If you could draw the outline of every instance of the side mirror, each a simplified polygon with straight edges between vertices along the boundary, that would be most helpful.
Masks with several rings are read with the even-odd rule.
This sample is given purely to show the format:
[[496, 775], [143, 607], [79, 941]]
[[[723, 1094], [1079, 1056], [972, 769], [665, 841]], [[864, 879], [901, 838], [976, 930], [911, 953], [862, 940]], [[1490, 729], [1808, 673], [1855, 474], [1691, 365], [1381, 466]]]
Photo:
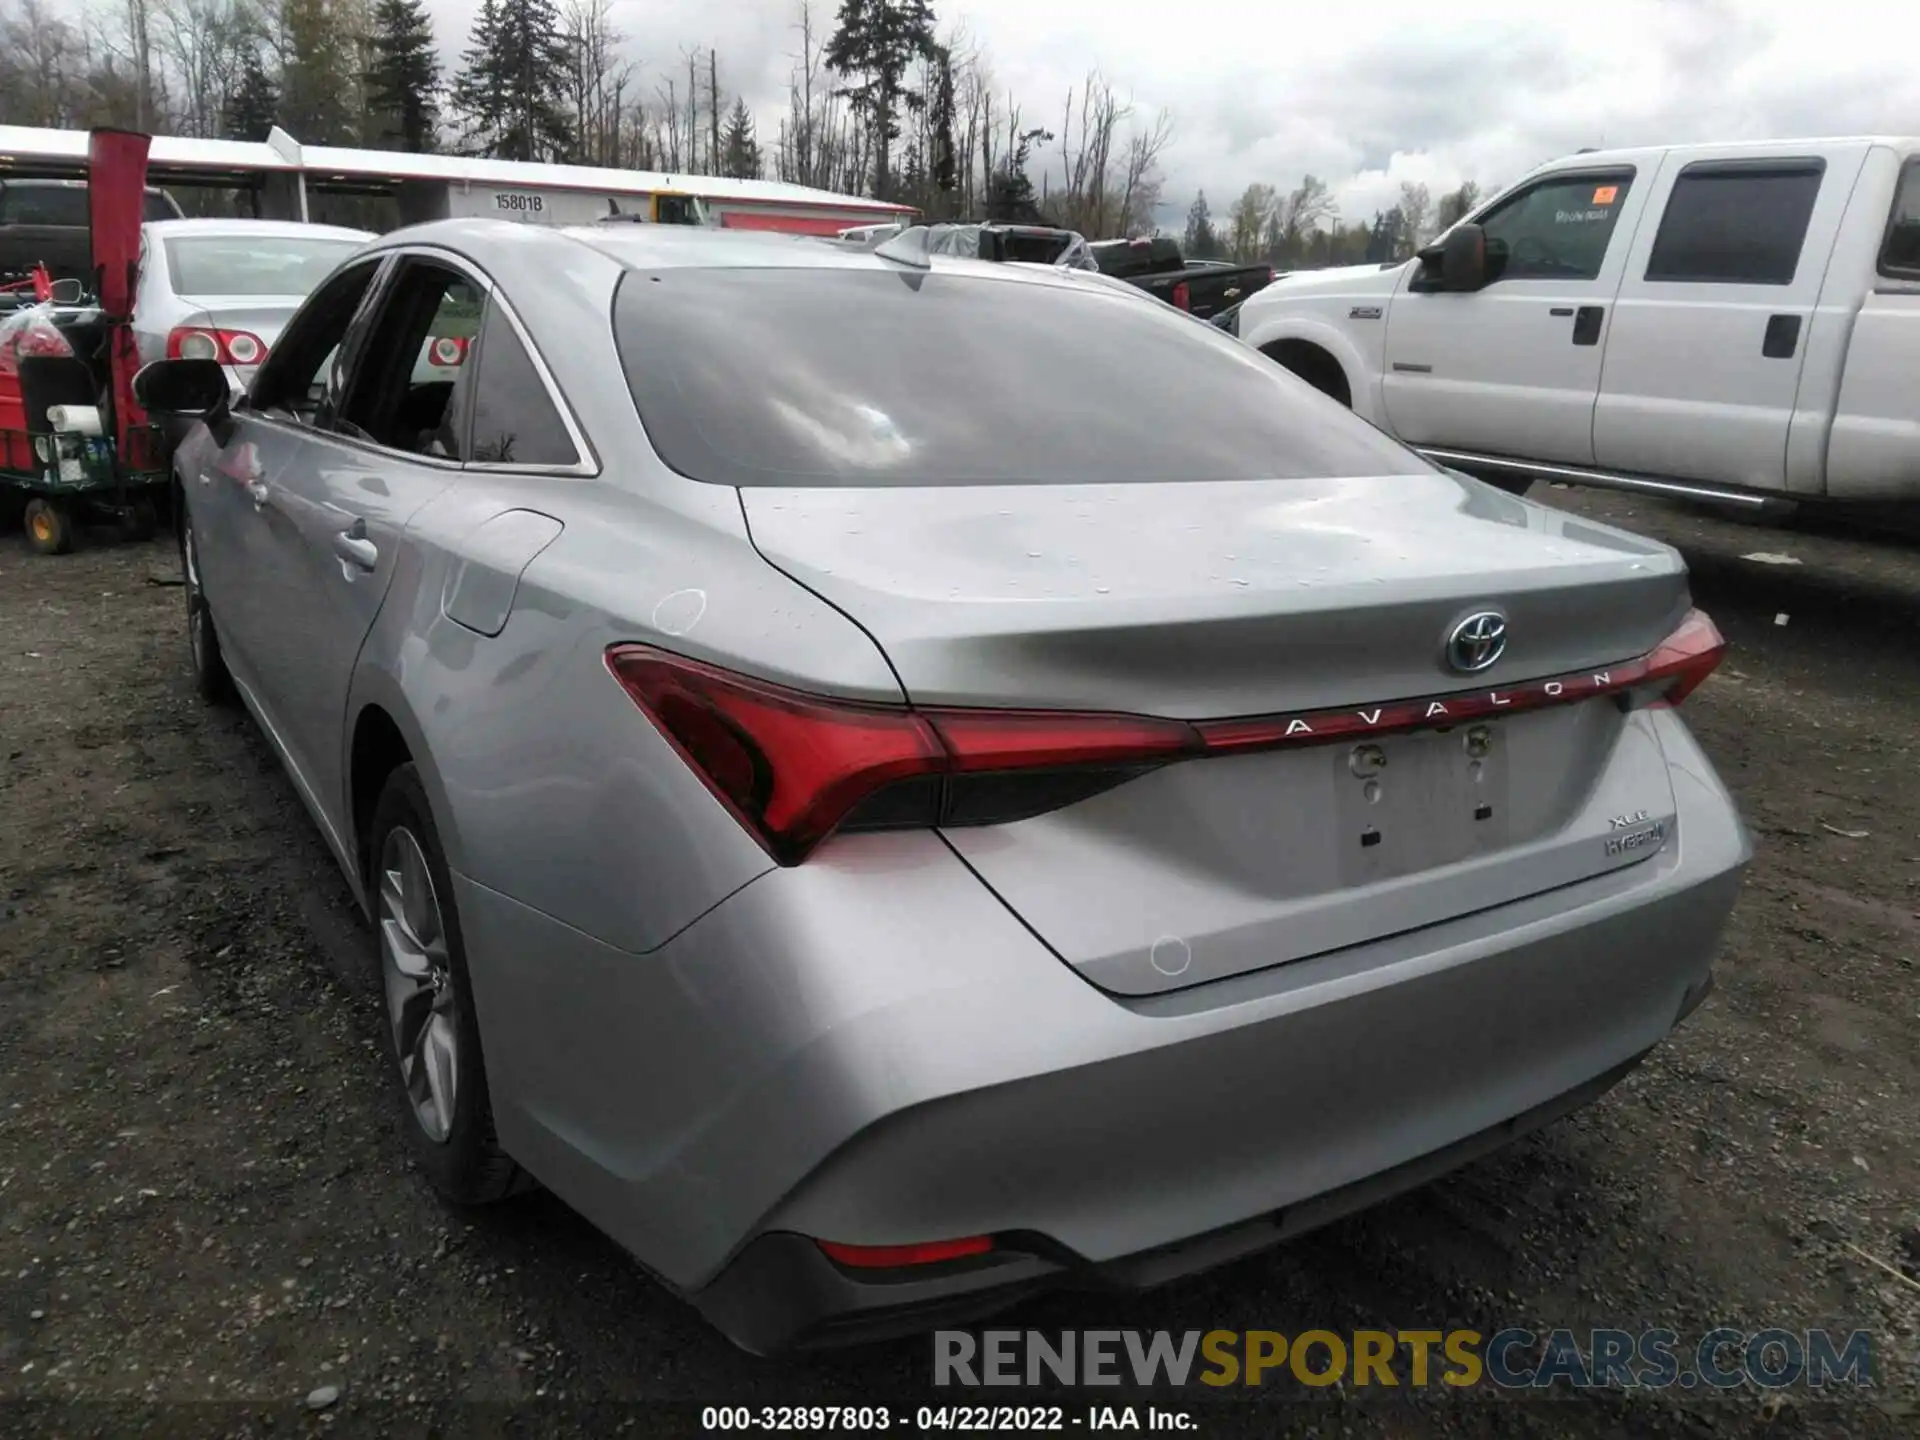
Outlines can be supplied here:
[[143, 409], [154, 416], [216, 420], [230, 408], [232, 391], [226, 372], [218, 362], [210, 359], [169, 359], [149, 363], [135, 375], [132, 386], [135, 398]]
[[1442, 289], [1454, 292], [1471, 292], [1484, 288], [1490, 279], [1486, 234], [1480, 226], [1473, 224], [1460, 224], [1450, 231], [1441, 244], [1429, 250], [1438, 250], [1438, 267]]
[[51, 281], [49, 297], [52, 303], [63, 305], [78, 305], [84, 300], [85, 288], [80, 280], [73, 278], [63, 278]]

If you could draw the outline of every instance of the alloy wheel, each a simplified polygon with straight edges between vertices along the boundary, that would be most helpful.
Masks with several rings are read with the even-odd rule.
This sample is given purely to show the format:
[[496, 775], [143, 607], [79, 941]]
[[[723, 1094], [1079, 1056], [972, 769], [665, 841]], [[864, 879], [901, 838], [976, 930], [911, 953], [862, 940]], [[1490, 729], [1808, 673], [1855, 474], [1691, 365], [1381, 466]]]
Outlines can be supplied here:
[[416, 1121], [430, 1141], [446, 1143], [454, 1124], [460, 1077], [459, 1047], [446, 927], [425, 854], [413, 833], [402, 825], [389, 830], [382, 845], [379, 874], [379, 939], [388, 1015], [404, 1088]]

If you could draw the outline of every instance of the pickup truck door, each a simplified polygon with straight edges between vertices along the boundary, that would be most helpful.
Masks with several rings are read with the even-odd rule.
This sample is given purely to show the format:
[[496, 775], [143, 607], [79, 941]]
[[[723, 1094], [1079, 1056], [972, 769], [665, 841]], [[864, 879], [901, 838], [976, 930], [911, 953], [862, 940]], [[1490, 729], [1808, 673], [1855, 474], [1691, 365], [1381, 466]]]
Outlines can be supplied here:
[[1605, 469], [1784, 491], [1788, 440], [1815, 308], [1847, 204], [1869, 148], [1864, 142], [1815, 142], [1756, 157], [1752, 146], [1704, 147], [1669, 153], [1648, 188], [1648, 218], [1634, 239], [1612, 321], [1594, 424], [1595, 464]]
[[1392, 433], [1407, 443], [1582, 466], [1593, 462], [1593, 419], [1611, 305], [1622, 278], [1624, 257], [1643, 208], [1643, 184], [1632, 165], [1555, 172], [1513, 193], [1476, 218], [1488, 235], [1490, 256], [1504, 255], [1504, 266], [1484, 289], [1470, 293], [1422, 290], [1420, 265], [1408, 265], [1389, 310], [1382, 392]]

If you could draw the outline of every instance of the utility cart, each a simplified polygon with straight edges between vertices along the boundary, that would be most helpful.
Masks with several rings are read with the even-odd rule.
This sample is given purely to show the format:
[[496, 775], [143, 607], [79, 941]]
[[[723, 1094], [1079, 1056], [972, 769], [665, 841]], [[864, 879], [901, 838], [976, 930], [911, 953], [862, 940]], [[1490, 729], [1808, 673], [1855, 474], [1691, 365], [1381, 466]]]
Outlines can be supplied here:
[[151, 537], [168, 490], [169, 471], [165, 440], [133, 399], [132, 380], [139, 364], [130, 324], [137, 272], [149, 136], [101, 129], [90, 136], [88, 189], [93, 287], [72, 279], [49, 281], [43, 270], [0, 294], [0, 511], [19, 512], [31, 549], [53, 555], [71, 549], [83, 519], [109, 520], [131, 539]]

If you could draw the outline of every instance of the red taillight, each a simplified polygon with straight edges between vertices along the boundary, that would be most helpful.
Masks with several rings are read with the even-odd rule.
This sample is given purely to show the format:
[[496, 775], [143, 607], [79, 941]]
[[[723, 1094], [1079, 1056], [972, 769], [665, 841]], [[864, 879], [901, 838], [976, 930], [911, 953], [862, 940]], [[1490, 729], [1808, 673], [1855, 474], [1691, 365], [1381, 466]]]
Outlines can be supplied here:
[[1454, 724], [1613, 694], [1627, 704], [1678, 704], [1708, 676], [1724, 654], [1725, 644], [1708, 616], [1695, 610], [1656, 649], [1635, 660], [1516, 684], [1286, 715], [1188, 722], [1125, 714], [925, 707], [863, 703], [806, 695], [641, 645], [615, 645], [606, 656], [612, 674], [718, 798], [781, 864], [797, 864], [843, 822], [868, 829], [1004, 823], [1078, 802], [1149, 769], [1182, 759], [1318, 744]]
[[614, 675], [714, 792], [779, 861], [795, 864], [836, 826], [856, 804], [887, 784], [911, 776], [936, 773], [946, 760], [938, 738], [922, 717], [906, 708], [818, 699], [641, 646], [618, 646], [609, 652], [608, 663]]
[[822, 1240], [815, 1241], [821, 1251], [837, 1263], [854, 1268], [896, 1268], [939, 1263], [987, 1253], [994, 1248], [991, 1236], [975, 1236], [949, 1240], [911, 1244], [875, 1246], [854, 1245]]
[[226, 365], [255, 366], [263, 362], [268, 354], [267, 345], [250, 332], [201, 327], [177, 327], [169, 333], [166, 353], [168, 358], [210, 359]]
[[930, 709], [923, 711], [944, 746], [951, 772], [958, 774], [1091, 765], [1133, 765], [1197, 754], [1203, 749], [1199, 733], [1183, 722], [1120, 714], [964, 709]]
[[1175, 284], [1171, 293], [1172, 303], [1178, 308], [1184, 310], [1190, 310], [1190, 297], [1189, 286], [1187, 282], [1183, 281]]
[[1645, 658], [1646, 672], [1639, 685], [1658, 684], [1658, 699], [1670, 705], [1678, 705], [1710, 676], [1725, 655], [1726, 643], [1710, 618], [1702, 611], [1692, 610], [1676, 630]]

